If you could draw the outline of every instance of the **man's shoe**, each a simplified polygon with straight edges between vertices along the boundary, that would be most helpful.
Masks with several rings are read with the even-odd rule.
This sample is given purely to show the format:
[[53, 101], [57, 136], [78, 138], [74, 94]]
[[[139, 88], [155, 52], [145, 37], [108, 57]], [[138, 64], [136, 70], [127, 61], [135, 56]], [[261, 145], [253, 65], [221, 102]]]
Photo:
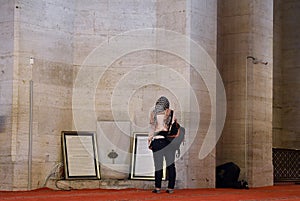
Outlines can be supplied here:
[[159, 194], [160, 192], [160, 190], [156, 189], [152, 190], [152, 194], [153, 193]]
[[171, 194], [175, 192], [174, 191], [173, 189], [167, 189], [166, 192], [167, 193]]

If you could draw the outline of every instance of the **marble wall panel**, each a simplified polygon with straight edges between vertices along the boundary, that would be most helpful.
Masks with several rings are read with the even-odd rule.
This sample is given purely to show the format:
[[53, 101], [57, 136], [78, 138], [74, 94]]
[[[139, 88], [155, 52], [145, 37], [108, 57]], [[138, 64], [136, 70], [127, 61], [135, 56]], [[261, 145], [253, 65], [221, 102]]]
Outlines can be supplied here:
[[13, 95], [12, 89], [13, 89], [13, 69], [14, 57], [13, 59], [14, 51], [14, 36], [13, 32], [14, 28], [14, 1], [5, 0], [1, 2], [0, 13], [0, 24], [1, 28], [0, 33], [0, 95], [0, 159], [0, 178], [1, 182], [0, 189], [3, 190], [12, 190], [13, 178], [13, 166], [11, 153], [12, 147], [11, 143], [12, 139], [12, 127]]

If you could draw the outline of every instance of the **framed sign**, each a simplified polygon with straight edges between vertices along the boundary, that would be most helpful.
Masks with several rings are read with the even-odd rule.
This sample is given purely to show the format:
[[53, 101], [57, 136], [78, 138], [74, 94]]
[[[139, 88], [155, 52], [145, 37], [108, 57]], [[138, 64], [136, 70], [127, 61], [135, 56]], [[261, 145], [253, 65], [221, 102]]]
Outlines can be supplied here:
[[100, 174], [99, 169], [97, 149], [95, 133], [91, 132], [64, 131], [62, 131], [63, 154], [64, 158], [65, 176], [66, 179], [100, 179]]
[[[154, 166], [153, 155], [152, 151], [148, 148], [148, 133], [134, 133], [133, 146], [132, 156], [131, 175], [131, 179], [133, 179], [154, 180], [154, 173], [155, 171]], [[163, 175], [163, 180], [165, 180], [166, 176], [166, 171], [165, 164], [164, 162]]]

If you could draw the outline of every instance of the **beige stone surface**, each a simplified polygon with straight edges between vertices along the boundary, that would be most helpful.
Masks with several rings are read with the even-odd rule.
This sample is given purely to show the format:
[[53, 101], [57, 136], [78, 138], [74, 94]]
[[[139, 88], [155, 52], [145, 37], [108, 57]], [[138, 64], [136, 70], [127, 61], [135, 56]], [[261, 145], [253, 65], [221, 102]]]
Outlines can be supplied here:
[[[148, 132], [148, 115], [159, 96], [164, 95], [168, 97], [179, 121], [186, 129], [186, 142], [182, 147], [182, 156], [176, 161], [177, 169], [177, 188], [200, 188], [215, 187], [215, 166], [222, 163], [232, 161], [237, 163], [241, 168], [241, 179], [249, 180], [250, 186], [264, 186], [273, 184], [272, 147], [299, 148], [299, 59], [299, 2], [290, 0], [266, 0], [262, 1], [242, 0], [157, 0], [138, 1], [134, 0], [44, 1], [36, 1], [24, 0], [20, 1], [2, 0], [0, 10], [0, 144], [0, 190], [23, 190], [41, 188], [55, 165], [62, 161], [61, 142], [61, 131], [79, 129], [97, 131], [97, 121], [131, 121], [131, 132]], [[103, 44], [113, 45], [114, 35], [123, 34], [129, 39], [148, 43], [146, 36], [135, 35], [128, 31], [146, 28], [155, 28], [166, 29], [180, 33], [191, 39], [207, 52], [220, 71], [226, 91], [227, 101], [227, 115], [224, 129], [218, 145], [203, 159], [199, 160], [199, 152], [202, 147], [213, 116], [218, 115], [212, 111], [216, 103], [211, 99], [209, 89], [216, 89], [215, 71], [204, 68], [201, 75], [197, 70], [198, 66], [192, 66], [177, 55], [159, 50], [137, 49], [115, 58], [109, 52], [102, 55], [92, 55], [93, 51], [103, 48]], [[120, 188], [133, 187], [152, 188], [153, 181], [103, 180], [97, 181], [58, 181], [63, 186], [71, 186], [76, 189], [85, 188]], [[28, 185], [29, 136], [30, 84], [33, 80], [32, 171], [31, 186]], [[197, 55], [185, 43], [182, 48], [189, 51], [190, 60], [201, 62], [205, 68], [210, 61], [202, 55]], [[246, 59], [249, 55], [268, 61], [268, 65], [252, 64], [251, 59]], [[76, 125], [73, 115], [74, 109], [82, 110], [82, 114], [77, 118], [84, 126]], [[79, 73], [84, 70], [82, 86], [76, 85]], [[127, 101], [127, 106], [113, 102], [112, 98]], [[167, 79], [175, 86], [168, 88], [161, 84]], [[197, 106], [193, 105], [191, 96], [194, 92], [197, 99]], [[108, 66], [100, 61], [114, 59]], [[80, 97], [74, 97], [74, 88], [78, 89]], [[135, 89], [137, 83], [142, 81], [146, 84]], [[52, 176], [49, 185], [54, 188], [54, 179]], [[154, 75], [156, 83], [149, 84]], [[30, 57], [34, 57], [34, 64], [30, 64]], [[107, 175], [116, 173], [108, 169]], [[183, 86], [182, 80], [189, 84]], [[72, 104], [80, 105], [75, 109]], [[196, 121], [200, 114], [200, 123]], [[159, 39], [156, 45], [161, 45]], [[119, 47], [115, 47], [116, 54]], [[94, 100], [92, 109], [90, 104]]]
[[[273, 35], [273, 9], [268, 5], [272, 5], [273, 1], [262, 1], [258, 2], [250, 1], [230, 1], [230, 4], [223, 2], [219, 2], [220, 14], [220, 30], [219, 34], [220, 42], [218, 53], [220, 61], [220, 67], [225, 85], [228, 99], [227, 106], [227, 119], [221, 140], [218, 145], [217, 152], [217, 164], [233, 161], [241, 167], [241, 174], [240, 179], [245, 179], [249, 182], [250, 186], [255, 186], [272, 185], [272, 162], [271, 158], [272, 136], [272, 91], [273, 87], [272, 79]], [[248, 55], [260, 58], [268, 61], [268, 65], [264, 66], [261, 64], [252, 64], [251, 59], [246, 59]], [[267, 159], [260, 163], [261, 158]], [[261, 149], [268, 146], [271, 149]], [[260, 170], [263, 174], [258, 173]], [[238, 23], [231, 23], [234, 21]]]
[[0, 27], [1, 25], [0, 34], [0, 99], [0, 167], [1, 165], [0, 171], [1, 189], [10, 190], [12, 189], [13, 175], [12, 148], [11, 142], [13, 141], [12, 132], [12, 124], [13, 118], [12, 114], [13, 108], [13, 69], [14, 57], [13, 59], [14, 51], [14, 37], [12, 33], [14, 30], [14, 1], [2, 1], [0, 9]]

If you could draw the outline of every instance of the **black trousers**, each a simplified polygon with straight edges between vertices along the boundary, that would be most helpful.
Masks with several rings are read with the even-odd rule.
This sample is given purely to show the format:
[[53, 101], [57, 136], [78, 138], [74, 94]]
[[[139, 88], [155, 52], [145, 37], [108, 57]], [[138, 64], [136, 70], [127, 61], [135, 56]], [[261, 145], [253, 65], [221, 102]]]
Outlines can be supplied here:
[[168, 183], [168, 188], [170, 189], [174, 189], [176, 177], [176, 170], [174, 160], [175, 162], [175, 152], [176, 150], [170, 146], [168, 146], [169, 142], [165, 139], [155, 139], [152, 143], [152, 148], [154, 161], [155, 171], [155, 187], [157, 188], [161, 188], [162, 179], [163, 173], [163, 159], [165, 158], [166, 163], [167, 167]]

